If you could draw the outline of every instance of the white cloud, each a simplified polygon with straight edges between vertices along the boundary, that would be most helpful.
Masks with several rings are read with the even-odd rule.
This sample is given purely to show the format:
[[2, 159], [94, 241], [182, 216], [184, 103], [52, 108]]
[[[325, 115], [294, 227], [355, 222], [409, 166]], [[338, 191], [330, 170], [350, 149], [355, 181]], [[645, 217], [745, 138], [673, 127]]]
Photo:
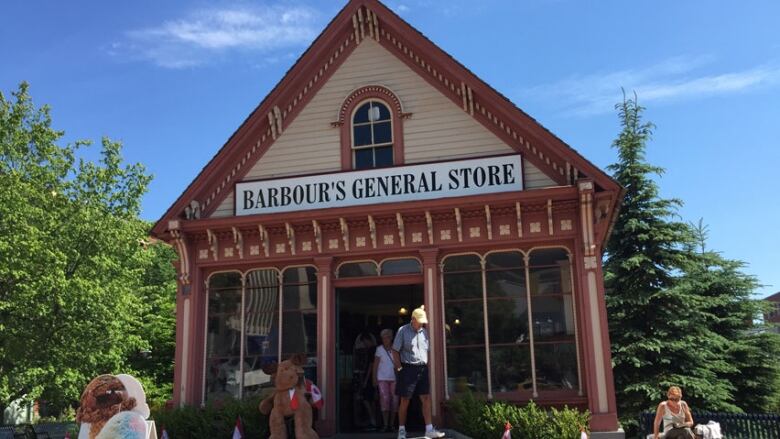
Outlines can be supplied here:
[[629, 69], [612, 72], [573, 76], [557, 82], [520, 90], [519, 99], [552, 102], [567, 114], [584, 116], [603, 113], [612, 111], [616, 102], [622, 98], [621, 86], [628, 92], [636, 91], [642, 103], [686, 100], [745, 91], [761, 87], [780, 84], [780, 67], [772, 65], [759, 66], [739, 71], [724, 73], [694, 73], [713, 61], [711, 57], [675, 57], [642, 69]]
[[179, 68], [200, 65], [235, 51], [247, 51], [268, 56], [278, 50], [305, 45], [312, 41], [320, 30], [319, 15], [312, 9], [300, 6], [272, 6], [263, 8], [253, 7], [235, 7], [216, 9], [206, 9], [195, 11], [182, 18], [166, 21], [157, 26], [128, 31], [124, 41], [111, 44], [108, 53], [118, 57], [125, 56], [135, 59], [145, 59], [165, 68]]

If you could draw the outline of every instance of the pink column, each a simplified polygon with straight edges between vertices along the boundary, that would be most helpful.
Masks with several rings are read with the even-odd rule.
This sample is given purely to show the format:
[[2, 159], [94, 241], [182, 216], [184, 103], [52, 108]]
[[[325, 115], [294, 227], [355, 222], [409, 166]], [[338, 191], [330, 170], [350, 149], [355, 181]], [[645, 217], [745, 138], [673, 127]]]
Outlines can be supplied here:
[[591, 180], [578, 181], [580, 200], [579, 232], [574, 260], [577, 275], [581, 325], [582, 352], [588, 398], [588, 407], [592, 414], [591, 427], [592, 431], [615, 431], [618, 427], [610, 347], [601, 263], [601, 249], [594, 240], [594, 220], [593, 205], [594, 185]]
[[432, 412], [434, 423], [441, 425], [443, 420], [441, 405], [444, 400], [445, 373], [444, 368], [444, 342], [442, 338], [444, 321], [441, 313], [442, 299], [439, 285], [438, 248], [428, 248], [420, 251], [423, 263], [424, 293], [424, 300], [429, 322], [428, 331], [431, 342], [429, 364], [431, 391]]
[[337, 358], [336, 344], [335, 309], [335, 290], [333, 286], [333, 256], [313, 258], [317, 269], [317, 306], [318, 310], [317, 325], [317, 347], [318, 369], [317, 383], [323, 395], [325, 402], [324, 407], [317, 422], [317, 431], [321, 437], [335, 435], [337, 422], [336, 415], [336, 401], [337, 383], [335, 370]]

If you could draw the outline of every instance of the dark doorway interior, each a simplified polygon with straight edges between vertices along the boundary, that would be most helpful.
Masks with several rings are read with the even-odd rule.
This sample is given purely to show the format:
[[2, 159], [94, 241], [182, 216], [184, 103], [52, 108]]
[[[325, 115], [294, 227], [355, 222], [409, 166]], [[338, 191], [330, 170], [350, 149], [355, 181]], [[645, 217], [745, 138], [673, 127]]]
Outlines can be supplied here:
[[[378, 391], [367, 390], [366, 386], [373, 388], [370, 375], [374, 357], [375, 348], [372, 344], [381, 345], [380, 333], [383, 328], [391, 328], [395, 334], [400, 326], [409, 322], [411, 311], [423, 303], [423, 285], [404, 285], [402, 286], [385, 286], [342, 288], [337, 288], [337, 317], [338, 343], [337, 348], [338, 406], [339, 432], [344, 433], [379, 431], [383, 428]], [[406, 424], [407, 430], [424, 428], [420, 407], [419, 398], [412, 398]]]

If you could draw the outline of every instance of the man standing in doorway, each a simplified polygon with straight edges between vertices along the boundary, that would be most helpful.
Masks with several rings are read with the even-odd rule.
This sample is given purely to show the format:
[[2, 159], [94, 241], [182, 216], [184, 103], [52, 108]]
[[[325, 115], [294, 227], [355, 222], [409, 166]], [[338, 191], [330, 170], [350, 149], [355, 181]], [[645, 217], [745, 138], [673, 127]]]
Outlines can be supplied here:
[[425, 438], [442, 438], [445, 434], [436, 430], [432, 425], [431, 416], [432, 407], [430, 397], [430, 389], [428, 364], [429, 348], [429, 337], [425, 325], [428, 323], [424, 305], [412, 311], [411, 322], [400, 327], [395, 337], [393, 345], [393, 360], [398, 376], [396, 387], [396, 394], [400, 397], [399, 414], [399, 426], [398, 439], [406, 439], [406, 431], [405, 426], [408, 408], [410, 400], [414, 394], [420, 395], [423, 417], [426, 424]]

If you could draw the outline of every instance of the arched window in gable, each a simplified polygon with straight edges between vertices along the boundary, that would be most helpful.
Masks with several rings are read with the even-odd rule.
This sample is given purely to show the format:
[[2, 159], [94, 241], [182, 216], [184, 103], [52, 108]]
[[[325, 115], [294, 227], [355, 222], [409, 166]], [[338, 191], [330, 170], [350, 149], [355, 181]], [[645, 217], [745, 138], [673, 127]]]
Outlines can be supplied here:
[[392, 118], [387, 106], [384, 102], [376, 99], [371, 99], [360, 104], [352, 116], [352, 157], [353, 169], [366, 169], [393, 166], [393, 147]]
[[373, 85], [360, 88], [352, 92], [344, 101], [340, 109], [338, 120], [332, 125], [341, 127], [342, 170], [371, 169], [403, 164], [403, 133], [402, 128], [403, 120], [410, 117], [411, 113], [404, 113], [400, 102], [393, 92], [383, 86]]

